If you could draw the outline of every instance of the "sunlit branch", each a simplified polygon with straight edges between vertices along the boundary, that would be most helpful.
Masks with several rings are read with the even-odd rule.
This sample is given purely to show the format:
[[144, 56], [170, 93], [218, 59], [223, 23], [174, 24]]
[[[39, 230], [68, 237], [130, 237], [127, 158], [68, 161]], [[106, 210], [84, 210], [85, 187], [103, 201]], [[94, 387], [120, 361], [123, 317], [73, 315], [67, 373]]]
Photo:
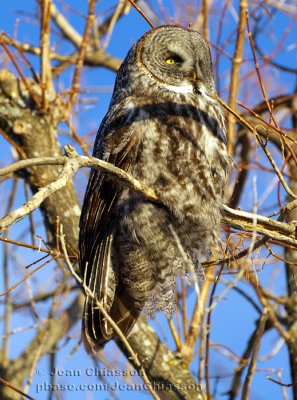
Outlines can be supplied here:
[[[60, 173], [55, 181], [42, 188], [33, 196], [31, 200], [2, 218], [0, 221], [0, 232], [7, 228], [7, 227], [20, 220], [40, 206], [43, 201], [52, 194], [66, 185], [78, 171], [81, 167], [90, 167], [101, 171], [122, 185], [140, 193], [147, 199], [154, 202], [161, 202], [161, 200], [153, 189], [148, 187], [140, 182], [129, 174], [111, 164], [93, 157], [79, 156], [71, 146], [65, 146], [66, 155], [59, 157], [42, 157], [34, 159], [23, 160], [15, 163], [0, 170], [0, 176], [14, 172], [26, 168], [39, 165], [59, 165], [63, 166]], [[296, 226], [293, 222], [289, 224], [274, 220], [270, 218], [239, 210], [235, 210], [225, 205], [223, 207], [223, 223], [241, 230], [249, 232], [256, 232], [285, 244], [289, 244], [297, 247], [297, 241], [295, 238], [295, 230]], [[295, 208], [295, 203], [292, 204]]]

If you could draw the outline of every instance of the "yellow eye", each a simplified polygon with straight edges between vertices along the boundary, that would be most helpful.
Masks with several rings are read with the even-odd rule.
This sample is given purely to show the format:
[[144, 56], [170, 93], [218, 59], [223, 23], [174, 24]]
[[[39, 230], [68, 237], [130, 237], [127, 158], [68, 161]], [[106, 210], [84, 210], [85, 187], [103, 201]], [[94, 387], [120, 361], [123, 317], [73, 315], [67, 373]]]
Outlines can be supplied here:
[[166, 58], [166, 63], [171, 65], [176, 63], [176, 60], [173, 58], [168, 58], [167, 60]]
[[169, 65], [173, 65], [175, 64], [180, 65], [184, 62], [183, 58], [176, 54], [172, 54], [165, 59], [165, 62]]

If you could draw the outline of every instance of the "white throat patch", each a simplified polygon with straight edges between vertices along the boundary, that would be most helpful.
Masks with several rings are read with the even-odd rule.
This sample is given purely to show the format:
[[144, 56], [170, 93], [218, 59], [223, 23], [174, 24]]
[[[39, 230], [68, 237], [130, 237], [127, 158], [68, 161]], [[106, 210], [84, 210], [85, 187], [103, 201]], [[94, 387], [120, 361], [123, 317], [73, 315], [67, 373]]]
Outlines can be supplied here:
[[164, 83], [164, 84], [160, 85], [170, 91], [177, 93], [184, 94], [189, 93], [193, 93], [193, 86], [191, 85], [180, 86], [176, 86]]

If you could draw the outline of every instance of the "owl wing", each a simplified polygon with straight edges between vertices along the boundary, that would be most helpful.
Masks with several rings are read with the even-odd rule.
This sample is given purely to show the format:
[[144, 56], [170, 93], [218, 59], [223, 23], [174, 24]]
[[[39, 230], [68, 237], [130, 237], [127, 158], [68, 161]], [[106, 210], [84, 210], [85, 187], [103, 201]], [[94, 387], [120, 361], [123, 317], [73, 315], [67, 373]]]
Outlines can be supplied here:
[[[84, 282], [96, 297], [97, 301], [101, 302], [104, 308], [125, 334], [129, 332], [141, 311], [135, 307], [133, 300], [125, 291], [117, 281], [117, 272], [111, 262], [111, 248], [113, 237], [115, 209], [123, 189], [120, 185], [101, 172], [93, 170], [90, 176], [83, 204], [80, 222], [79, 253], [80, 257], [80, 272]], [[138, 138], [137, 133], [132, 129], [133, 109], [128, 107], [130, 99], [126, 99], [110, 109], [99, 129], [94, 148], [94, 155], [128, 172], [136, 154]], [[97, 350], [105, 342], [114, 336], [113, 331], [96, 306], [96, 301], [86, 294], [83, 324], [83, 338], [88, 349]]]

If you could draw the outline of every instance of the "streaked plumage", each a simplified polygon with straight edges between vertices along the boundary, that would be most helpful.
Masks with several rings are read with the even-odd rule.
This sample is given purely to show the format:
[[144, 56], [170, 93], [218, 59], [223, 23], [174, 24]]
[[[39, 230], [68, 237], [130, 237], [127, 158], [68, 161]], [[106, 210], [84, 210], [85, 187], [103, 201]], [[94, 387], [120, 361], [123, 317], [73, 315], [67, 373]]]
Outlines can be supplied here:
[[[156, 191], [163, 204], [158, 205], [147, 200], [137, 193], [122, 187], [98, 171], [92, 171], [85, 196], [80, 223], [80, 269], [85, 281], [127, 336], [142, 310], [149, 316], [161, 309], [169, 319], [174, 313], [176, 274], [186, 270], [185, 254], [197, 265], [199, 256], [207, 253], [217, 242], [220, 231], [220, 209], [229, 161], [226, 146], [224, 117], [216, 99], [209, 47], [199, 33], [174, 26], [162, 26], [147, 33], [131, 48], [118, 73], [109, 110], [101, 124], [95, 142], [93, 155], [121, 168]], [[88, 349], [95, 351], [113, 336], [113, 332], [94, 305], [94, 301], [87, 296], [86, 300], [83, 325], [83, 338]]]

